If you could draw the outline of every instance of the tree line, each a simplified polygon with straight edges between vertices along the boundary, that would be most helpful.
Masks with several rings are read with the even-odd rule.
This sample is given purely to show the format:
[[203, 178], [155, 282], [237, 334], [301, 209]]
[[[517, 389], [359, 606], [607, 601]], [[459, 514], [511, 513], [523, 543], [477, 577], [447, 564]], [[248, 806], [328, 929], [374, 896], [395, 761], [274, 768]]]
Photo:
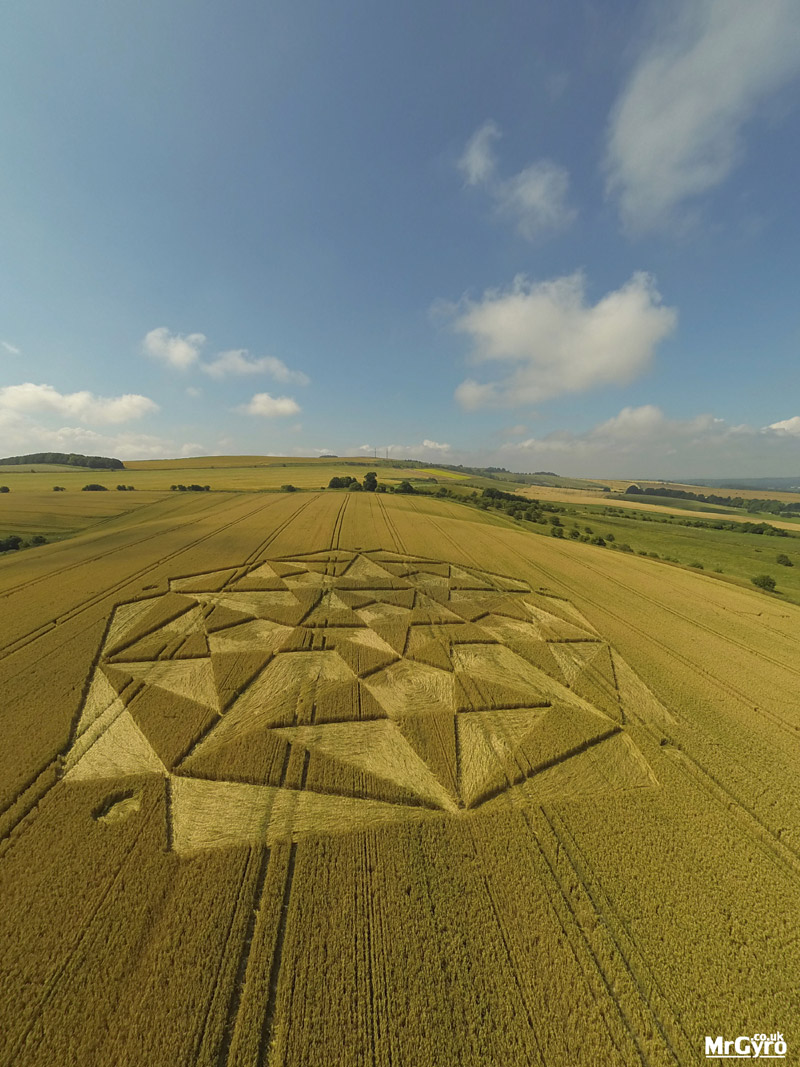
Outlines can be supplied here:
[[47, 464], [56, 464], [90, 468], [95, 469], [110, 469], [119, 470], [124, 469], [124, 464], [119, 459], [70, 453], [46, 452], [20, 456], [8, 457], [0, 459], [0, 465]]

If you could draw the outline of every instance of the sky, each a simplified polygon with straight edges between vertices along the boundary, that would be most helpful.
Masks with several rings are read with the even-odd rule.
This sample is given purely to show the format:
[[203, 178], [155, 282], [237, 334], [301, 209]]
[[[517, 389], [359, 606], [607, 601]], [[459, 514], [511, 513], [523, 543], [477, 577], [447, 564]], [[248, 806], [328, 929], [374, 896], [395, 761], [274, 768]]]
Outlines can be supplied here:
[[800, 197], [800, 6], [796, 0], [539, 0], [371, 2], [156, 0], [114, 5], [94, 0], [6, 0], [0, 20], [0, 455], [62, 450], [132, 459], [228, 454], [363, 454], [599, 477], [707, 478], [800, 475]]

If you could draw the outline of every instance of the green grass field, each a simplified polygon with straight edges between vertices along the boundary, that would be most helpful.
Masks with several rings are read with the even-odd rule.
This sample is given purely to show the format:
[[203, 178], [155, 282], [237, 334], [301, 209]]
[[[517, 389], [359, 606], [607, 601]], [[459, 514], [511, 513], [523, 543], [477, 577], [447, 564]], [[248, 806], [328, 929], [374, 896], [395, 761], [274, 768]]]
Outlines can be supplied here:
[[[565, 505], [567, 513], [560, 516], [568, 539], [570, 529], [576, 524], [583, 535], [591, 527], [592, 536], [613, 534], [616, 544], [629, 544], [636, 554], [655, 555], [668, 564], [676, 561], [685, 566], [700, 562], [704, 571], [715, 577], [750, 585], [750, 579], [761, 574], [770, 574], [776, 579], [778, 592], [795, 603], [800, 603], [800, 538], [750, 534], [731, 531], [682, 526], [680, 517], [660, 517], [644, 512], [608, 515], [602, 506], [581, 506]], [[778, 554], [786, 555], [794, 566], [788, 567], [777, 563]], [[541, 526], [525, 523], [526, 527], [551, 535], [550, 531]], [[613, 549], [598, 547], [597, 551], [614, 551]]]

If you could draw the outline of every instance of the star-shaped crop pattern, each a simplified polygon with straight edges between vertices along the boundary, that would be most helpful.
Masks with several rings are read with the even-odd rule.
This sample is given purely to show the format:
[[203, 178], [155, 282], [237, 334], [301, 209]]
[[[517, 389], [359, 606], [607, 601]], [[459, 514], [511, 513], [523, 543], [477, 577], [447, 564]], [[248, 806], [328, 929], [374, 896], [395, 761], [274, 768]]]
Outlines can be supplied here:
[[512, 577], [393, 552], [334, 550], [172, 579], [164, 595], [119, 605], [111, 621], [66, 765], [67, 780], [159, 774], [166, 778], [171, 840], [178, 850], [358, 828], [386, 821], [463, 815], [508, 793], [512, 802], [562, 791], [574, 796], [654, 784], [652, 773], [625, 731], [626, 699], [656, 699], [572, 604]]

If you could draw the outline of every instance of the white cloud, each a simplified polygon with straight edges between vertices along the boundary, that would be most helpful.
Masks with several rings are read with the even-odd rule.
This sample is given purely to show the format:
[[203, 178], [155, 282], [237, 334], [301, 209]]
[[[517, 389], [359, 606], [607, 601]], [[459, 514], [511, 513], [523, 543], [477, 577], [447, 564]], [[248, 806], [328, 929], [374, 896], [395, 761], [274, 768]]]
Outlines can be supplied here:
[[637, 407], [625, 407], [618, 414], [581, 433], [564, 429], [521, 441], [506, 441], [495, 454], [495, 461], [516, 470], [544, 465], [549, 469], [591, 477], [648, 477], [661, 478], [704, 477], [708, 478], [741, 477], [796, 472], [797, 439], [800, 434], [800, 415], [758, 429], [746, 424], [734, 425], [709, 413], [683, 418], [670, 418], [656, 405], [648, 404]]
[[180, 446], [180, 457], [191, 457], [208, 454], [207, 450], [202, 444], [195, 442], [186, 442]]
[[567, 203], [569, 176], [565, 168], [548, 160], [542, 160], [527, 167], [512, 178], [498, 184], [492, 192], [500, 212], [516, 221], [518, 230], [526, 239], [533, 240], [543, 231], [560, 229], [574, 221], [576, 213]]
[[194, 399], [198, 398], [202, 395], [202, 391], [200, 388], [192, 386], [188, 386], [185, 391], [187, 396]]
[[152, 435], [123, 432], [111, 435], [102, 434], [82, 426], [64, 426], [55, 429], [34, 423], [28, 419], [0, 411], [0, 454], [23, 454], [30, 452], [51, 451], [72, 452], [109, 456], [122, 459], [166, 458], [189, 454], [197, 454], [206, 450], [192, 442], [190, 453], [183, 450], [188, 447], [173, 440]]
[[487, 121], [471, 137], [457, 165], [469, 186], [484, 186], [499, 214], [512, 219], [523, 236], [531, 241], [544, 232], [560, 229], [574, 221], [576, 213], [568, 204], [569, 175], [566, 169], [550, 160], [543, 159], [533, 163], [508, 179], [502, 179], [497, 176], [497, 164], [493, 144], [501, 135], [499, 128], [493, 121]]
[[63, 394], [51, 386], [44, 384], [24, 383], [24, 384], [0, 388], [0, 410], [21, 414], [40, 413], [51, 413], [80, 419], [102, 424], [123, 422], [138, 418], [158, 410], [158, 405], [147, 397], [137, 394], [128, 394], [109, 398], [97, 396], [87, 391]]
[[197, 362], [200, 350], [206, 341], [206, 337], [201, 333], [193, 333], [185, 336], [178, 334], [173, 334], [165, 327], [160, 327], [147, 332], [142, 345], [144, 352], [150, 357], [161, 360], [173, 367], [183, 370], [187, 369]]
[[[389, 455], [389, 457], [427, 460], [444, 459], [451, 451], [451, 444], [442, 443], [429, 439], [424, 439], [420, 444], [394, 444], [378, 446], [377, 451], [378, 457]], [[373, 448], [369, 446], [362, 446], [362, 450], [372, 452]]]
[[579, 273], [536, 284], [519, 275], [507, 291], [488, 290], [479, 302], [465, 300], [456, 310], [453, 328], [470, 336], [474, 344], [473, 362], [504, 365], [499, 379], [482, 383], [469, 378], [457, 387], [456, 397], [465, 409], [530, 405], [551, 397], [610, 384], [626, 384], [649, 367], [656, 347], [674, 328], [677, 320], [676, 310], [663, 306], [652, 276], [638, 271], [619, 289], [606, 294], [594, 306], [586, 302], [584, 276]]
[[465, 150], [457, 165], [463, 174], [468, 185], [482, 184], [494, 177], [496, 166], [495, 156], [492, 143], [502, 136], [498, 125], [489, 119], [472, 136], [467, 143]]
[[670, 224], [680, 204], [721, 184], [742, 156], [741, 130], [761, 102], [800, 71], [800, 19], [796, 0], [678, 0], [677, 9], [669, 10], [669, 26], [646, 48], [613, 110], [610, 122], [607, 149], [608, 190], [619, 195], [622, 219], [631, 230], [646, 231]]
[[272, 356], [254, 358], [250, 357], [247, 348], [222, 352], [212, 362], [201, 365], [201, 369], [212, 377], [220, 379], [230, 375], [267, 374], [279, 382], [306, 385], [310, 382], [308, 376], [302, 372], [290, 370], [282, 360]]
[[507, 442], [501, 449], [507, 453], [552, 454], [571, 455], [581, 461], [609, 457], [632, 457], [643, 460], [648, 455], [659, 456], [674, 455], [679, 446], [702, 447], [721, 443], [729, 439], [731, 434], [739, 433], [747, 427], [730, 427], [725, 421], [710, 414], [703, 414], [684, 419], [668, 418], [657, 405], [648, 404], [637, 407], [625, 407], [616, 415], [581, 433], [564, 430], [558, 430], [539, 438], [534, 437], [518, 442]]
[[763, 428], [762, 432], [773, 432], [781, 435], [800, 436], [800, 416], [796, 416], [771, 424]]
[[274, 397], [267, 393], [259, 393], [254, 395], [248, 403], [235, 409], [244, 414], [271, 417], [289, 416], [299, 413], [301, 409], [295, 400], [290, 397]]
[[10, 343], [4, 340], [1, 340], [0, 344], [9, 354], [17, 356], [21, 354], [21, 350], [17, 347]]

